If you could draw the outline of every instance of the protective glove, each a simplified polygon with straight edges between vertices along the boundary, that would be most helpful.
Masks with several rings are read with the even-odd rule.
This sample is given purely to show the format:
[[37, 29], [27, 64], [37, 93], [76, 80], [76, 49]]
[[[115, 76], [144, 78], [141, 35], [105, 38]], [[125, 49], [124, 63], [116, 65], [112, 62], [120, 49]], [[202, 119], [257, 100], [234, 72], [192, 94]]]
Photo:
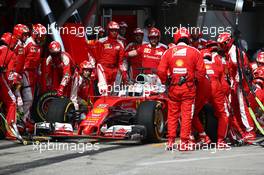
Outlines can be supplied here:
[[22, 82], [22, 76], [15, 72], [13, 72], [9, 74], [8, 79], [10, 83], [11, 81], [11, 84], [15, 86], [21, 84]]

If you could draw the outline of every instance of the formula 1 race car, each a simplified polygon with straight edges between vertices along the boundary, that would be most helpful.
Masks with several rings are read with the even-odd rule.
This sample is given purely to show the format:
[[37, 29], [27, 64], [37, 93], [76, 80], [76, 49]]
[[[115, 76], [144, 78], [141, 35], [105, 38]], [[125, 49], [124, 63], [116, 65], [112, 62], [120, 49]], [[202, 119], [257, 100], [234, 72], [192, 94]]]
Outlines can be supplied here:
[[90, 110], [85, 109], [75, 110], [72, 102], [67, 98], [56, 98], [51, 101], [47, 113], [45, 117], [46, 121], [37, 123], [35, 129], [35, 135], [41, 136], [60, 137], [66, 137], [70, 138], [83, 137], [99, 139], [123, 139], [140, 140], [146, 142], [160, 142], [166, 131], [167, 111], [167, 98], [165, 92], [165, 86], [162, 85], [157, 75], [153, 74], [141, 74], [136, 77], [136, 82], [130, 85], [121, 86], [116, 96], [102, 96], [98, 98]]

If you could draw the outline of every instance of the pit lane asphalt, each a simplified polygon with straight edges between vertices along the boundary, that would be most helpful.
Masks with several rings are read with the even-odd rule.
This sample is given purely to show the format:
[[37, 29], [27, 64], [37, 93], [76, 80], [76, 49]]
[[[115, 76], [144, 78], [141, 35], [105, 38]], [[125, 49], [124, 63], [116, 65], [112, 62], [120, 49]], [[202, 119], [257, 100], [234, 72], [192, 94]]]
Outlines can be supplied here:
[[[26, 146], [9, 141], [4, 140], [0, 140], [0, 174], [6, 175], [13, 174], [24, 174], [29, 175], [42, 174], [71, 175], [75, 174], [102, 175], [156, 175], [160, 174], [164, 175], [177, 174], [199, 174], [208, 175], [214, 174], [243, 175], [245, 174], [264, 175], [264, 151], [263, 147], [255, 146], [232, 147], [231, 150], [216, 150], [216, 149], [187, 152], [181, 152], [177, 151], [169, 152], [164, 150], [165, 146], [163, 143], [142, 145], [129, 142], [116, 142], [107, 143], [101, 142], [93, 147], [87, 143], [86, 151], [82, 153], [77, 153], [83, 151], [82, 147], [88, 141], [83, 141], [77, 145], [68, 142], [64, 144], [72, 148], [71, 150], [65, 146], [65, 150], [59, 150], [60, 147], [48, 150], [44, 150], [44, 145], [41, 151], [34, 145], [30, 144]], [[59, 142], [50, 142], [50, 144], [59, 144]]]

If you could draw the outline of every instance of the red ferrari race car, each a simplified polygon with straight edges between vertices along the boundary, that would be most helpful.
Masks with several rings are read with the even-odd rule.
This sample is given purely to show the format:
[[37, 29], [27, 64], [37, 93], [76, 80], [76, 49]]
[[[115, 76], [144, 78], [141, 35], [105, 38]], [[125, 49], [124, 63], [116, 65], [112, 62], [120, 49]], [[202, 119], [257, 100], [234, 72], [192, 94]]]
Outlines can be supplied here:
[[67, 98], [55, 98], [50, 102], [47, 113], [45, 117], [46, 121], [42, 122], [36, 123], [35, 128], [35, 136], [48, 136], [52, 138], [74, 138], [83, 137], [101, 139], [125, 139], [138, 140], [150, 142], [157, 142], [161, 141], [166, 129], [167, 113], [167, 99], [164, 85], [162, 85], [157, 75], [153, 74], [141, 74], [137, 76], [135, 83], [129, 85], [121, 86], [122, 88], [118, 90], [115, 96], [102, 96], [97, 99], [92, 108], [88, 110], [86, 105], [85, 109], [75, 110], [72, 102]]

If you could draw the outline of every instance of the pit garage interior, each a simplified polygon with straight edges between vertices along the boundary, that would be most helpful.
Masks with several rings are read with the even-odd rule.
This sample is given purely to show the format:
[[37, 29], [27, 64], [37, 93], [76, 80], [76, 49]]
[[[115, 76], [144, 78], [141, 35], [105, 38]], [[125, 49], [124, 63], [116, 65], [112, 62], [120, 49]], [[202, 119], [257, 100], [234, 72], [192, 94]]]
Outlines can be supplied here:
[[[207, 12], [203, 15], [203, 19], [199, 21], [201, 0], [143, 0], [92, 0], [90, 1], [86, 0], [78, 2], [79, 1], [65, 0], [58, 1], [50, 0], [45, 1], [39, 0], [34, 1], [30, 0], [10, 0], [8, 1], [0, 0], [1, 20], [0, 33], [10, 30], [15, 23], [23, 23], [28, 24], [38, 22], [42, 22], [46, 23], [51, 22], [46, 18], [52, 18], [59, 23], [74, 21], [81, 21], [84, 26], [105, 26], [108, 20], [125, 21], [129, 24], [128, 33], [130, 33], [136, 27], [144, 28], [144, 21], [149, 17], [153, 18], [156, 22], [156, 26], [160, 29], [162, 34], [166, 32], [165, 27], [176, 27], [180, 25], [188, 27], [189, 26], [204, 26], [213, 27], [224, 26], [222, 27], [230, 26], [234, 28], [235, 24], [235, 16], [234, 12], [235, 1], [231, 0], [224, 0], [222, 2], [215, 0], [207, 0]], [[243, 12], [239, 17], [239, 29], [242, 33], [242, 37], [248, 42], [248, 49], [251, 54], [263, 45], [264, 39], [264, 32], [263, 34], [264, 24], [263, 17], [264, 2], [260, 0], [245, 0], [243, 8]], [[78, 15], [73, 15], [71, 18], [67, 11], [74, 2], [78, 7]], [[48, 3], [50, 7], [52, 15], [47, 17], [40, 4], [44, 2]], [[166, 44], [172, 42], [172, 38], [170, 35], [162, 35], [161, 39]], [[211, 36], [203, 36], [207, 39]], [[67, 13], [67, 19], [65, 18]]]

